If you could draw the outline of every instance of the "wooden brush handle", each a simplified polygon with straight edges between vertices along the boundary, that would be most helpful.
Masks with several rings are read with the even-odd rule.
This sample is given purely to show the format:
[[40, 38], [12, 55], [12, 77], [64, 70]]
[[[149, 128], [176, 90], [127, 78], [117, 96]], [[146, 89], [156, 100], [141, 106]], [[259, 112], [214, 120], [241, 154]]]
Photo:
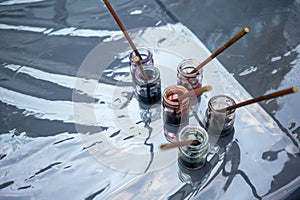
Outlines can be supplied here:
[[244, 106], [261, 101], [266, 100], [267, 100], [278, 97], [283, 96], [288, 94], [297, 92], [299, 90], [295, 87], [291, 87], [291, 88], [286, 89], [269, 94], [265, 95], [255, 98], [239, 103], [225, 108], [221, 110], [231, 110]]
[[162, 144], [160, 147], [161, 150], [164, 150], [177, 147], [184, 146], [193, 145], [197, 145], [201, 143], [197, 140], [184, 140], [186, 141], [174, 142], [166, 144]]
[[188, 92], [188, 93], [182, 95], [178, 97], [178, 101], [182, 101], [184, 99], [188, 97], [190, 97], [196, 94], [198, 94], [212, 90], [212, 88], [209, 84], [208, 86], [204, 86], [193, 90]]
[[142, 65], [139, 57], [137, 56], [136, 55], [133, 59], [137, 66], [140, 71], [141, 72], [144, 79], [145, 80], [149, 80], [149, 78], [147, 74], [145, 72]]
[[135, 45], [127, 32], [119, 17], [118, 16], [111, 5], [108, 0], [103, 0], [103, 1], [110, 12], [117, 23], [119, 27], [122, 31], [125, 37], [129, 43], [131, 47], [135, 53], [139, 58], [141, 58], [140, 54], [137, 49]]
[[237, 34], [226, 43], [218, 49], [213, 53], [206, 59], [201, 63], [194, 69], [190, 72], [193, 73], [194, 73], [201, 69], [203, 67], [214, 58], [230, 46], [245, 35], [245, 34], [249, 32], [249, 30], [246, 26], [244, 29]]

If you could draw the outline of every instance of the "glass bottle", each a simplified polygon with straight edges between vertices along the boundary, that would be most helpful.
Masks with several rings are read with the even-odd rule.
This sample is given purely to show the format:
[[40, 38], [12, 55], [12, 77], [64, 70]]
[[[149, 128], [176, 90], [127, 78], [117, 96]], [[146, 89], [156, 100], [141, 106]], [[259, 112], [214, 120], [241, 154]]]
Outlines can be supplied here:
[[[153, 65], [154, 63], [153, 58], [153, 54], [151, 50], [147, 48], [143, 47], [139, 48], [138, 49], [139, 54], [140, 52], [141, 58], [141, 64], [144, 65]], [[134, 56], [135, 58], [136, 54], [134, 51], [131, 51], [129, 55], [130, 65], [130, 72], [134, 83], [135, 75], [135, 73], [137, 69], [137, 65], [134, 61]]]
[[[190, 73], [191, 71], [197, 67], [200, 63], [193, 59], [183, 59], [179, 64], [177, 68], [177, 84], [183, 86], [190, 91], [197, 88], [202, 87], [203, 71], [203, 69], [201, 69], [194, 73]], [[190, 97], [191, 105], [197, 104], [199, 101], [200, 103], [201, 95], [202, 94], [195, 94], [194, 96]]]
[[163, 111], [164, 133], [167, 140], [172, 141], [176, 141], [176, 135], [179, 129], [185, 126], [189, 123], [189, 98], [185, 98], [181, 101], [179, 103], [178, 98], [179, 96], [188, 93], [188, 90], [182, 86], [176, 85], [172, 85], [170, 86], [169, 86], [164, 90], [162, 99], [163, 101]]
[[208, 103], [208, 107], [205, 114], [205, 125], [207, 130], [209, 134], [224, 136], [228, 134], [232, 131], [233, 131], [235, 118], [235, 109], [226, 111], [222, 111], [221, 109], [223, 109], [228, 106], [235, 105], [236, 103], [232, 98], [226, 95], [216, 95], [210, 99]]
[[208, 135], [204, 128], [192, 126], [185, 126], [179, 133], [177, 137], [179, 141], [194, 140], [198, 141], [198, 144], [193, 144], [185, 146], [180, 146], [179, 149], [179, 162], [187, 168], [194, 169], [200, 168], [201, 167], [205, 164], [207, 155], [209, 150]]
[[136, 70], [135, 75], [135, 91], [137, 95], [138, 101], [139, 101], [145, 104], [152, 104], [157, 102], [161, 100], [161, 84], [160, 73], [157, 67], [153, 66], [145, 65], [147, 66], [143, 66], [143, 68], [149, 79], [145, 80], [140, 70], [138, 69]]

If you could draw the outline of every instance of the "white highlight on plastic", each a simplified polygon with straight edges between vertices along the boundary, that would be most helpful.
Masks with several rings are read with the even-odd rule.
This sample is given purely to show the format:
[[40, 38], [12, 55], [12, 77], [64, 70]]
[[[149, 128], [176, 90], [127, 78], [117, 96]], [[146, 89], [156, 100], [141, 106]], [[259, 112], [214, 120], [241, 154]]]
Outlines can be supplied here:
[[138, 15], [143, 13], [142, 10], [133, 10], [135, 11], [131, 11], [130, 14], [131, 15]]
[[20, 4], [33, 3], [47, 1], [45, 0], [10, 0], [2, 2], [1, 1], [0, 5], [11, 5]]
[[256, 71], [257, 71], [257, 67], [253, 66], [251, 66], [251, 67], [245, 70], [238, 75], [240, 76], [244, 76], [252, 73]]
[[54, 31], [53, 27], [48, 29], [47, 28], [39, 27], [35, 27], [19, 25], [20, 26], [4, 24], [0, 24], [0, 30], [10, 30], [25, 31], [41, 33], [51, 36], [70, 36], [89, 37], [115, 37], [119, 35], [123, 35], [121, 31], [97, 30], [87, 29], [78, 29], [75, 27], [64, 28], [59, 30]]
[[271, 58], [272, 63], [273, 62], [277, 61], [281, 59], [281, 56], [279, 56]]

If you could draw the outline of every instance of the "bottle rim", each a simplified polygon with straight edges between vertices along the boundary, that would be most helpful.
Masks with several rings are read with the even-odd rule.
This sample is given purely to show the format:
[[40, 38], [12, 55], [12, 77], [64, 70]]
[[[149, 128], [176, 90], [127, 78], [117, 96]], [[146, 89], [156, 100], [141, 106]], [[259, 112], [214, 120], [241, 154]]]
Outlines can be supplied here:
[[[149, 48], [145, 47], [141, 47], [137, 48], [137, 49], [141, 55], [142, 56], [141, 63], [142, 64], [146, 64], [151, 60], [153, 59], [153, 54], [151, 50]], [[136, 64], [133, 59], [136, 55], [134, 51], [131, 51], [129, 54], [129, 59], [131, 64], [135, 66], [136, 66]]]
[[[231, 103], [226, 106], [228, 106], [235, 105], [236, 103], [234, 99], [227, 95], [216, 95], [212, 97], [211, 97], [208, 102], [208, 108], [212, 111], [216, 113], [224, 114], [225, 113], [219, 110], [223, 108], [218, 108], [218, 110], [215, 109], [213, 103], [214, 103], [216, 99], [221, 98], [227, 99], [225, 100]], [[230, 110], [226, 111], [226, 115], [231, 114], [235, 112], [235, 109]]]
[[183, 99], [181, 102], [177, 101], [173, 101], [168, 98], [170, 96], [174, 94], [176, 94], [180, 93], [181, 95], [185, 94], [189, 92], [186, 88], [180, 85], [172, 85], [165, 88], [165, 90], [163, 92], [163, 102], [169, 106], [174, 108], [175, 107], [182, 108], [182, 104], [183, 105], [189, 104], [189, 99], [188, 97]]
[[159, 79], [160, 81], [160, 72], [158, 68], [152, 65], [144, 65], [143, 68], [145, 72], [148, 76], [148, 77], [152, 77], [148, 80], [146, 80], [141, 77], [143, 77], [141, 71], [138, 69], [136, 70], [135, 75], [135, 79], [137, 84], [141, 86], [148, 85], [146, 84], [151, 84], [156, 83]]
[[[186, 155], [186, 151], [189, 151], [199, 153], [199, 156], [205, 156], [204, 153], [205, 155], [208, 151], [209, 147], [209, 142], [208, 144], [209, 138], [208, 134], [205, 129], [199, 126], [185, 126], [178, 134], [178, 141], [182, 141], [187, 139], [184, 138], [190, 134], [190, 135], [194, 134], [195, 138], [191, 138], [192, 140], [196, 140], [200, 143], [197, 145], [191, 145], [179, 147], [182, 153]], [[199, 138], [199, 137], [201, 137], [201, 142]]]
[[193, 59], [184, 59], [178, 64], [177, 71], [182, 77], [189, 78], [196, 78], [197, 76], [202, 74], [203, 70], [204, 69], [201, 69], [193, 73], [188, 73], [186, 72], [190, 72], [197, 67], [200, 63], [197, 61]]

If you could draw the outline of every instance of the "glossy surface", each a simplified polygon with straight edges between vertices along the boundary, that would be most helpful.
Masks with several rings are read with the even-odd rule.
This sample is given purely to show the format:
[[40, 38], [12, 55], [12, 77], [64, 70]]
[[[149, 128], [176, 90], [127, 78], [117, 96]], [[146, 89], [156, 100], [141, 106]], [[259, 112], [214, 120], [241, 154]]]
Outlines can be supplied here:
[[177, 137], [179, 142], [180, 141], [195, 140], [198, 142], [195, 144], [184, 146], [179, 147], [178, 162], [182, 162], [180, 163], [186, 168], [190, 169], [190, 170], [202, 168], [206, 162], [206, 159], [209, 148], [209, 144], [208, 142], [209, 138], [207, 133], [204, 128], [192, 126], [187, 126], [184, 128], [179, 132]]
[[[258, 0], [248, 1], [231, 0], [227, 1], [217, 0], [205, 0], [201, 1], [191, 0], [181, 0], [177, 1], [169, 0], [160, 0], [173, 15], [176, 19], [184, 24], [193, 31], [210, 51], [214, 51], [226, 42], [243, 28], [248, 27], [250, 32], [241, 39], [222, 53], [217, 58], [232, 75], [253, 97], [257, 97], [266, 94], [294, 86], [300, 88], [300, 28], [300, 0], [272, 0], [262, 1]], [[288, 97], [279, 98], [259, 103], [279, 124], [284, 131], [299, 139], [300, 131], [300, 107], [298, 106], [300, 99], [300, 92], [296, 94]]]
[[234, 100], [230, 97], [226, 95], [216, 95], [209, 100], [205, 114], [205, 126], [209, 133], [212, 134], [216, 134], [220, 136], [224, 136], [228, 134], [233, 131], [234, 127], [235, 115], [235, 109], [231, 110], [223, 111], [219, 111], [229, 106], [235, 105], [236, 104]]
[[[177, 151], [160, 152], [158, 147], [164, 140], [160, 105], [155, 105], [150, 108], [140, 105], [133, 96], [127, 56], [130, 50], [121, 33], [101, 1], [42, 1], [20, 1], [8, 0], [0, 3], [1, 16], [0, 31], [0, 59], [1, 63], [0, 70], [0, 197], [6, 199], [121, 199], [182, 199], [186, 197], [217, 199], [232, 199], [275, 198], [284, 199], [299, 186], [299, 153], [298, 141], [290, 134], [298, 128], [297, 120], [287, 133], [283, 132], [275, 121], [257, 104], [236, 111], [235, 133], [216, 141], [211, 137], [211, 150], [218, 158], [211, 156], [207, 172], [203, 176], [195, 177], [196, 185], [192, 186], [181, 181], [178, 175]], [[164, 11], [156, 1], [112, 1], [138, 46], [151, 47], [154, 51], [154, 62], [162, 66], [162, 89], [176, 82], [176, 67], [182, 58], [193, 58], [201, 60], [210, 55], [205, 47], [186, 27], [179, 23], [174, 25], [170, 13]], [[212, 85], [215, 90], [204, 95], [199, 110], [191, 113], [190, 120], [191, 124], [197, 125], [198, 119], [202, 120], [207, 100], [216, 93], [227, 93], [238, 102], [251, 97], [225, 69], [216, 59], [204, 71], [204, 82]], [[295, 101], [292, 95], [278, 100], [283, 106], [273, 115], [291, 118], [296, 119], [296, 111], [289, 106]], [[293, 66], [298, 65], [298, 46], [283, 51], [280, 58], [288, 61]], [[162, 26], [163, 29], [154, 28], [130, 30], [141, 26], [154, 27]], [[296, 80], [297, 67], [293, 67], [290, 76]], [[279, 55], [271, 54], [272, 62], [277, 63]], [[256, 71], [254, 67], [242, 74], [249, 74]], [[282, 86], [289, 82], [287, 73]], [[87, 70], [82, 66], [93, 66]], [[299, 6], [295, 0], [295, 10]], [[267, 76], [273, 73], [261, 73]], [[192, 53], [188, 49], [195, 49]], [[135, 130], [131, 130], [131, 124]]]
[[160, 101], [161, 101], [161, 85], [160, 74], [159, 69], [152, 65], [148, 66], [142, 65], [143, 69], [148, 78], [148, 79], [145, 80], [140, 70], [138, 69], [135, 74], [135, 91], [138, 96], [138, 101], [143, 103], [146, 104], [154, 104]]

